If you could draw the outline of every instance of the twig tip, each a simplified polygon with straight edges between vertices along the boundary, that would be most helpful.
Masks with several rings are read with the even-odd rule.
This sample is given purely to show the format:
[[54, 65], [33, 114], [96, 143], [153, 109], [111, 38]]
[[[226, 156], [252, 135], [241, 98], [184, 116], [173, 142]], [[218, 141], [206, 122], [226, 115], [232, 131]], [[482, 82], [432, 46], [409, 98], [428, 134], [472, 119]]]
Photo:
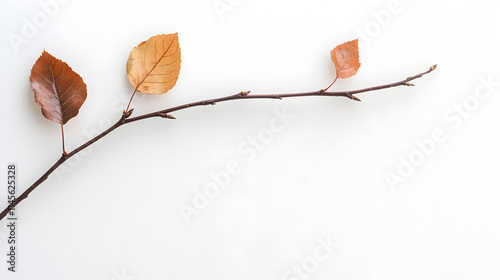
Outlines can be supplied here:
[[430, 67], [430, 71], [432, 71], [436, 69], [437, 68], [437, 64], [434, 65]]

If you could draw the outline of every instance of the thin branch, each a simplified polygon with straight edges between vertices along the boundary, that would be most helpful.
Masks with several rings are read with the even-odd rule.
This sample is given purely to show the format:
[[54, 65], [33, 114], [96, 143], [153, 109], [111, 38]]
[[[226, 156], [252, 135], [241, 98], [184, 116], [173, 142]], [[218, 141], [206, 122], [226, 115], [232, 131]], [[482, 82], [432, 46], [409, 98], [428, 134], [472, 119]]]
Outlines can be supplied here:
[[241, 92], [237, 94], [219, 98], [200, 101], [186, 104], [147, 114], [132, 118], [128, 118], [133, 111], [125, 111], [119, 120], [113, 125], [105, 131], [88, 141], [69, 153], [63, 155], [35, 182], [0, 213], [0, 221], [8, 214], [8, 212], [29, 196], [29, 194], [48, 178], [48, 176], [67, 160], [81, 151], [99, 140], [122, 125], [145, 119], [157, 117], [176, 119], [168, 113], [198, 106], [214, 105], [217, 103], [233, 100], [246, 99], [280, 99], [292, 97], [319, 96], [346, 97], [357, 101], [361, 101], [353, 95], [357, 94], [399, 86], [414, 86], [409, 82], [431, 72], [437, 68], [435, 64], [426, 71], [398, 82], [372, 87], [357, 90], [340, 92], [327, 92], [322, 90], [310, 92], [300, 93], [271, 94], [253, 95], [249, 95], [250, 91]]
[[400, 86], [413, 86], [413, 84], [407, 83], [433, 71], [438, 65], [434, 65], [428, 70], [419, 74], [407, 78], [401, 81], [393, 83], [372, 87], [357, 90], [340, 92], [327, 92], [322, 90], [310, 92], [300, 93], [274, 94], [249, 95], [249, 92], [243, 92], [233, 95], [225, 97], [200, 101], [182, 105], [132, 118], [125, 119], [125, 123], [129, 123], [153, 117], [164, 117], [162, 115], [192, 107], [208, 105], [214, 105], [221, 102], [240, 99], [280, 99], [294, 97], [317, 96], [325, 96], [346, 97], [357, 101], [361, 101], [353, 95], [361, 93], [389, 88]]

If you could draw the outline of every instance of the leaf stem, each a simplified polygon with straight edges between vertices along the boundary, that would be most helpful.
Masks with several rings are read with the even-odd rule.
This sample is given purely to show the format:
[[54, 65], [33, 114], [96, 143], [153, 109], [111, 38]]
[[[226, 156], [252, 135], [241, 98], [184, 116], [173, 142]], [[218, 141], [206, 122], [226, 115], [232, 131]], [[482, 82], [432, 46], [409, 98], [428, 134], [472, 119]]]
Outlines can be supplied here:
[[135, 95], [137, 91], [137, 88], [136, 88], [133, 93], [126, 108], [124, 112], [128, 112], [129, 110], [129, 108], [131, 104], [132, 100]]
[[35, 182], [0, 213], [0, 221], [8, 214], [8, 212], [29, 196], [29, 194], [48, 178], [48, 176], [67, 160], [81, 151], [99, 140], [122, 125], [133, 122], [154, 117], [158, 117], [174, 119], [169, 113], [197, 106], [214, 105], [219, 102], [242, 99], [280, 99], [292, 97], [317, 96], [346, 97], [355, 100], [360, 100], [352, 95], [399, 86], [413, 86], [409, 82], [433, 71], [436, 67], [436, 64], [428, 70], [419, 74], [412, 76], [398, 82], [372, 87], [357, 90], [340, 92], [327, 92], [323, 90], [310, 92], [298, 93], [249, 95], [249, 91], [244, 92], [224, 97], [195, 102], [173, 107], [163, 110], [131, 118], [123, 114], [117, 122], [105, 131], [83, 144], [69, 153], [65, 153], [63, 144], [63, 155]]
[[327, 88], [323, 89], [323, 91], [327, 91], [332, 85], [333, 87], [333, 85], [336, 81], [338, 78], [338, 76], [336, 76], [336, 78], [334, 80]]
[[62, 143], [63, 155], [66, 155], [67, 154], [65, 150], [65, 141], [64, 132], [63, 125], [64, 127], [63, 123], [61, 123], [61, 127], [62, 139]]

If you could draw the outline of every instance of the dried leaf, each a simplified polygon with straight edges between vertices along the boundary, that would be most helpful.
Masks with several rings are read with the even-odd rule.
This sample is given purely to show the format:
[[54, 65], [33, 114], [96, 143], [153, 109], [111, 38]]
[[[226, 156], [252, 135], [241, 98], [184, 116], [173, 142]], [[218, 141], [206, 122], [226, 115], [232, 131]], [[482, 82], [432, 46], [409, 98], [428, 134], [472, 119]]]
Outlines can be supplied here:
[[56, 58], [44, 50], [42, 54], [38, 59], [33, 66], [29, 80], [30, 80], [31, 87], [34, 92], [35, 100], [41, 107], [42, 113], [45, 118], [63, 124], [67, 123], [70, 119], [76, 116], [79, 112], [80, 108], [86, 99], [87, 95], [87, 90], [86, 85], [81, 77], [75, 72], [64, 62]]
[[344, 43], [334, 48], [331, 52], [331, 58], [334, 62], [338, 78], [344, 79], [355, 75], [360, 67], [359, 56], [358, 43], [358, 39]]
[[127, 63], [127, 76], [132, 85], [140, 92], [150, 94], [162, 94], [174, 87], [179, 75], [181, 60], [177, 33], [165, 35], [159, 35], [152, 37], [146, 41], [142, 42], [131, 51]]

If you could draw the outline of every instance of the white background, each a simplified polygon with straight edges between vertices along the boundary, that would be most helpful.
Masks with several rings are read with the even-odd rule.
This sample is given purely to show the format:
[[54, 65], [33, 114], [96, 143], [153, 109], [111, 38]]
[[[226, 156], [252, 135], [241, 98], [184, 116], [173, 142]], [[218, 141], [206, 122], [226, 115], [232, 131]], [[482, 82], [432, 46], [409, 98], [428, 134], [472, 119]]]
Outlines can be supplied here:
[[[60, 157], [61, 147], [59, 125], [43, 118], [27, 81], [33, 64], [44, 49], [66, 62], [85, 79], [89, 95], [78, 116], [65, 126], [67, 147], [70, 151], [119, 118], [133, 89], [126, 78], [125, 65], [131, 48], [155, 34], [178, 32], [182, 55], [181, 75], [174, 89], [162, 96], [138, 96], [133, 105], [136, 115], [189, 102], [228, 95], [251, 89], [253, 94], [313, 91], [327, 86], [336, 75], [328, 52], [339, 44], [360, 36], [361, 69], [355, 77], [338, 81], [332, 90], [356, 89], [400, 80], [439, 64], [436, 72], [414, 81], [415, 87], [402, 87], [360, 95], [361, 103], [343, 98], [312, 97], [295, 99], [234, 101], [213, 106], [193, 108], [175, 113], [176, 120], [150, 119], [121, 127], [53, 174], [18, 207], [18, 273], [7, 272], [6, 220], [0, 222], [0, 279], [139, 279], [360, 279], [434, 279], [439, 280], [500, 279], [500, 175], [499, 55], [499, 1], [433, 1], [429, 0], [371, 1], [211, 1], [123, 1], [71, 0], [45, 10], [42, 5], [50, 0], [31, 1], [3, 0], [0, 8], [1, 79], [3, 88], [0, 97], [2, 187], [0, 209], [7, 207], [6, 167], [9, 162], [18, 163], [19, 191], [25, 190]], [[221, 172], [233, 160], [239, 163], [239, 172], [220, 193], [186, 223], [178, 208], [182, 205], [194, 206], [195, 193], [214, 181], [209, 174]], [[295, 115], [281, 132], [275, 132], [253, 159], [237, 149], [251, 147], [247, 139], [267, 133], [275, 110]], [[444, 139], [424, 156], [417, 143], [432, 137], [434, 130], [442, 131]], [[320, 240], [330, 239], [338, 246], [320, 261], [314, 259]], [[390, 172], [403, 178], [392, 187], [384, 177]], [[398, 168], [413, 155], [412, 169], [406, 166], [406, 174], [398, 174]], [[300, 276], [288, 272], [296, 265], [306, 272]], [[498, 83], [488, 91], [481, 79]], [[36, 24], [37, 30], [26, 30], [28, 22]], [[10, 42], [14, 35], [24, 39], [17, 43]], [[466, 102], [462, 116], [456, 111]]]

